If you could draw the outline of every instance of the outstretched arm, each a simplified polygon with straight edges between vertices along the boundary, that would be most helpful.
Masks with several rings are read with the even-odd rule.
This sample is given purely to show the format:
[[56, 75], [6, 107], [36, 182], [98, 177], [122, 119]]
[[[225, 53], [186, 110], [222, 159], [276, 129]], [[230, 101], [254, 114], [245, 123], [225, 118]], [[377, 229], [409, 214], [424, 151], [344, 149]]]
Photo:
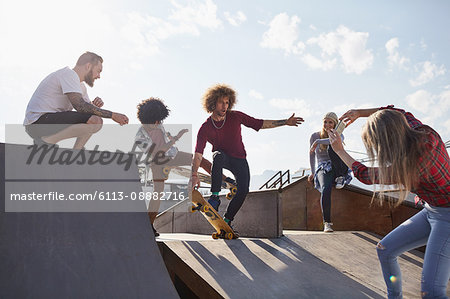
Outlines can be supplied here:
[[128, 118], [124, 115], [119, 113], [115, 113], [108, 110], [102, 109], [84, 101], [80, 93], [67, 93], [68, 98], [75, 110], [79, 111], [78, 112], [94, 114], [103, 118], [112, 118], [113, 120], [121, 125], [128, 124]]
[[286, 125], [291, 126], [297, 126], [302, 123], [304, 122], [303, 118], [299, 117], [295, 117], [295, 113], [293, 113], [291, 117], [289, 119], [279, 120], [264, 120], [261, 129], [264, 129], [273, 128]]
[[[181, 129], [175, 137], [173, 137], [168, 131], [167, 135], [169, 142], [163, 144], [157, 149], [166, 152], [181, 138], [184, 134], [188, 132], [188, 129]], [[163, 134], [162, 130], [158, 129], [157, 130]]]
[[367, 117], [379, 110], [379, 108], [370, 108], [366, 109], [353, 109], [349, 110], [340, 117], [339, 119], [345, 121], [346, 125], [347, 126], [354, 122], [354, 121], [360, 117]]

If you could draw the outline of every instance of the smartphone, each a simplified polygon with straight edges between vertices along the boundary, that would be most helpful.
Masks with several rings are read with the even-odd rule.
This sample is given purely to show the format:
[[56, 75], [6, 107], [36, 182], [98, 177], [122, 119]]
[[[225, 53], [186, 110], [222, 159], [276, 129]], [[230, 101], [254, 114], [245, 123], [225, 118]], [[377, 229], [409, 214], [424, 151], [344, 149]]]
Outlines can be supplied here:
[[344, 130], [346, 126], [345, 122], [342, 119], [336, 126], [335, 130], [340, 136]]

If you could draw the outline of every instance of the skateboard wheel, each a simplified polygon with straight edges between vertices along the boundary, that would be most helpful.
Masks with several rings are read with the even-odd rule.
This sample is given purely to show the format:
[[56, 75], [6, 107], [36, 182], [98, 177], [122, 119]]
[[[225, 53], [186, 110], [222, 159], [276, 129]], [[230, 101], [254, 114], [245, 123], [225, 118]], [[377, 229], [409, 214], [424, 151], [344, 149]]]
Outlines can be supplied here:
[[202, 206], [201, 209], [201, 211], [205, 213], [209, 211], [210, 210], [208, 206], [204, 205], [206, 206]]
[[233, 233], [229, 232], [231, 233], [227, 233], [226, 235], [226, 239], [230, 240], [233, 239]]
[[237, 187], [233, 187], [231, 190], [231, 194], [234, 195], [237, 193]]
[[163, 173], [167, 176], [169, 173], [170, 172], [170, 168], [168, 167], [164, 167], [163, 169]]
[[190, 206], [189, 211], [191, 213], [195, 212], [197, 210], [196, 207], [192, 206]]
[[230, 200], [232, 199], [233, 195], [230, 193], [229, 192], [226, 196], [227, 199]]
[[213, 233], [212, 236], [213, 239], [219, 239], [219, 237], [218, 233]]

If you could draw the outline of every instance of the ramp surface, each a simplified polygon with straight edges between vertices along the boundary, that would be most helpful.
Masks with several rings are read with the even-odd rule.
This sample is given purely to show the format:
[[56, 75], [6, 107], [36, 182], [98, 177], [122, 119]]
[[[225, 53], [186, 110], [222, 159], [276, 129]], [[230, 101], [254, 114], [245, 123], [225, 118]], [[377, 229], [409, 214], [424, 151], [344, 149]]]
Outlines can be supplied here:
[[154, 238], [147, 213], [40, 213], [36, 212], [24, 213], [5, 213], [5, 180], [4, 145], [0, 145], [1, 164], [0, 225], [0, 298], [165, 298], [177, 298], [178, 295], [171, 281]]
[[[260, 239], [216, 240], [185, 241], [165, 240], [165, 246], [170, 250], [194, 272], [213, 289], [217, 292], [216, 297], [233, 298], [384, 298], [381, 290], [372, 288], [356, 280], [316, 257], [286, 237], [276, 239]], [[195, 284], [192, 289], [199, 297], [203, 297], [206, 288], [196, 289]]]
[[[178, 275], [181, 279], [186, 278], [185, 282], [197, 296], [204, 297], [207, 293], [209, 298], [219, 297], [230, 298], [386, 298], [386, 290], [376, 252], [376, 244], [379, 240], [376, 236], [363, 232], [336, 232], [332, 234], [326, 234], [322, 232], [285, 232], [285, 236], [277, 239], [257, 239], [243, 238], [236, 240], [211, 240], [209, 236], [177, 234], [163, 234], [158, 240], [162, 242], [166, 257], [171, 259], [168, 264], [169, 271]], [[404, 298], [420, 298], [420, 278], [423, 259], [423, 254], [417, 251], [412, 251], [400, 256], [399, 261], [402, 269]], [[195, 279], [184, 274], [189, 268]]]

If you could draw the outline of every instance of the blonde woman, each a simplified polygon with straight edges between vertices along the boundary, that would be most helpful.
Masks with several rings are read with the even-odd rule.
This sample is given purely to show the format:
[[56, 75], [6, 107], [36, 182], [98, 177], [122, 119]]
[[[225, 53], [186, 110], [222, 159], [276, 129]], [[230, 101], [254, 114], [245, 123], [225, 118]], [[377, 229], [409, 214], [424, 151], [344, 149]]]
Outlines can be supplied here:
[[341, 117], [348, 125], [360, 117], [369, 117], [363, 129], [362, 138], [370, 158], [377, 160], [378, 167], [369, 168], [353, 159], [343, 148], [340, 137], [332, 130], [330, 136], [331, 145], [335, 151], [348, 166], [352, 168], [355, 176], [362, 182], [366, 184], [396, 184], [402, 191], [397, 205], [403, 201], [409, 191], [416, 194], [416, 204], [421, 204], [424, 208], [418, 213], [397, 227], [380, 241], [377, 246], [377, 252], [381, 265], [385, 282], [387, 286], [388, 298], [402, 298], [402, 285], [401, 272], [396, 258], [406, 251], [421, 246], [426, 245], [422, 274], [421, 289], [423, 298], [447, 298], [446, 290], [450, 275], [450, 158], [440, 135], [430, 127], [423, 124], [409, 112], [389, 106], [382, 108], [350, 110]]
[[[329, 145], [328, 133], [330, 130], [335, 128], [338, 122], [338, 116], [333, 112], [327, 112], [323, 118], [323, 126], [321, 131], [312, 134], [310, 140], [310, 160], [311, 174], [308, 178], [309, 182], [314, 182], [315, 187], [321, 194], [320, 200], [324, 225], [324, 232], [333, 232], [331, 218], [331, 193], [332, 187], [335, 183], [336, 188], [340, 189], [350, 182], [351, 178], [349, 169], [341, 159], [336, 154]], [[317, 159], [317, 169], [316, 166], [316, 157]]]

